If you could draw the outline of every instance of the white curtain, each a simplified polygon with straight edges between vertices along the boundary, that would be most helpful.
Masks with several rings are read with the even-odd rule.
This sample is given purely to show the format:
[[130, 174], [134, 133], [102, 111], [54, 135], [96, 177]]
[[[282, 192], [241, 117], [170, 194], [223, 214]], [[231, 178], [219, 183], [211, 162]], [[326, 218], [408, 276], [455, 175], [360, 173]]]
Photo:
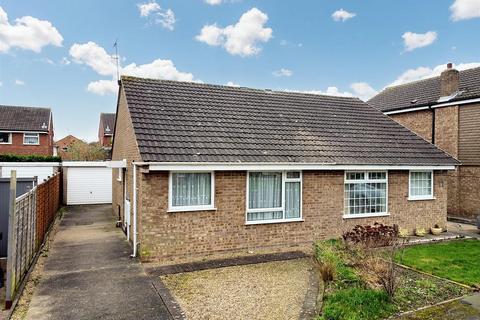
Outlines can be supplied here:
[[294, 218], [300, 218], [300, 182], [286, 182], [285, 187], [285, 219]]
[[[281, 208], [282, 204], [282, 172], [251, 172], [249, 178], [249, 209], [268, 208]], [[263, 220], [282, 219], [283, 212], [281, 211], [259, 212], [249, 212], [247, 215], [247, 221]]]
[[186, 206], [209, 205], [211, 204], [211, 173], [172, 173], [172, 206]]
[[282, 206], [282, 173], [278, 172], [268, 172], [264, 173], [260, 172], [250, 172], [249, 187], [249, 209], [266, 208], [276, 208]]

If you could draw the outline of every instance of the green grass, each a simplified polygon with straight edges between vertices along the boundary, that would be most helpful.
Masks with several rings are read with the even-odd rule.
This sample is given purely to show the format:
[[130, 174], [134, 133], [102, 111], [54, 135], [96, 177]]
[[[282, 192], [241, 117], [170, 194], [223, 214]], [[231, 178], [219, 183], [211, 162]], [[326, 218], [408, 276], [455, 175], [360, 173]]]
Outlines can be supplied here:
[[339, 290], [327, 296], [324, 302], [323, 314], [320, 319], [331, 320], [360, 320], [369, 319], [373, 320], [378, 319], [382, 319], [391, 315], [395, 308], [388, 300], [388, 297], [383, 291], [367, 289], [356, 287], [352, 287], [353, 288]]
[[472, 239], [460, 240], [430, 244], [417, 245], [406, 248], [402, 256], [397, 258], [398, 262], [411, 267], [415, 269], [472, 286], [480, 285], [480, 241]]

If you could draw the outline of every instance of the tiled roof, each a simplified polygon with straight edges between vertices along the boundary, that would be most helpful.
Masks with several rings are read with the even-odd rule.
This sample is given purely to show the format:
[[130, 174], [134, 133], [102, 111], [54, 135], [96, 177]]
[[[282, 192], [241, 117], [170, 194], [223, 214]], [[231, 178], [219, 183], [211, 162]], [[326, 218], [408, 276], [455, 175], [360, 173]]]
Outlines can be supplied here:
[[[115, 121], [116, 115], [115, 113], [101, 113], [100, 118], [101, 123], [103, 123], [104, 133], [107, 134], [113, 134], [114, 132]], [[107, 129], [108, 127], [108, 131]]]
[[265, 163], [280, 162], [344, 164], [420, 165], [432, 165], [457, 164], [456, 160], [357, 98], [337, 97], [321, 95], [251, 89], [183, 82], [123, 77], [122, 82], [142, 159], [146, 161], [171, 162], [234, 162]]
[[49, 108], [26, 107], [20, 106], [12, 106], [0, 105], [0, 130], [23, 131], [27, 131], [48, 132], [51, 112]]
[[[396, 86], [388, 87], [367, 102], [381, 111], [390, 111], [423, 106], [435, 104], [440, 99], [440, 76], [430, 78]], [[459, 91], [462, 92], [448, 102], [480, 97], [480, 67], [464, 70], [459, 72], [460, 81], [459, 86]]]

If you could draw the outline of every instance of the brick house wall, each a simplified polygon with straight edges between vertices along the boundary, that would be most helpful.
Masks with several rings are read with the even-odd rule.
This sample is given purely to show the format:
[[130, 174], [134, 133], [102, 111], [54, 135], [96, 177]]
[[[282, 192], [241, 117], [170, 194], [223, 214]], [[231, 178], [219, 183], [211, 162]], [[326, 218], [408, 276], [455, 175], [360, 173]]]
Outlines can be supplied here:
[[215, 172], [215, 205], [218, 210], [168, 213], [168, 172], [155, 172], [143, 173], [138, 176], [139, 180], [139, 253], [143, 260], [155, 260], [164, 263], [170, 263], [196, 260], [223, 254], [290, 250], [295, 249], [311, 250], [313, 241], [338, 237], [346, 230], [357, 224], [371, 224], [376, 221], [388, 224], [396, 224], [412, 232], [416, 226], [428, 228], [436, 224], [445, 225], [447, 209], [447, 188], [445, 171], [436, 171], [434, 175], [434, 192], [435, 200], [415, 201], [408, 201], [408, 171], [389, 171], [388, 184], [388, 205], [390, 216], [386, 217], [343, 219], [344, 171], [303, 171], [303, 222], [296, 222], [256, 225], [245, 225], [246, 195], [247, 172]]
[[[447, 180], [448, 186], [448, 214], [454, 216], [461, 216], [469, 218], [474, 218], [480, 214], [480, 157], [477, 165], [473, 164], [463, 165], [454, 170], [448, 172]], [[462, 156], [459, 151], [459, 139], [462, 134], [480, 143], [480, 137], [476, 136], [472, 136], [470, 130], [461, 126], [459, 121], [461, 108], [480, 108], [480, 105], [469, 105], [467, 106], [454, 106], [439, 108], [435, 109], [435, 145], [446, 152], [462, 161]], [[433, 112], [430, 110], [417, 111], [388, 115], [394, 120], [408, 128], [428, 141], [432, 142], [431, 136], [432, 128], [432, 118]]]
[[[127, 167], [122, 181], [118, 181], [118, 171], [122, 169], [112, 169], [112, 209], [114, 214], [116, 215], [119, 207], [122, 218], [124, 214], [124, 209], [123, 196], [124, 184], [126, 184], [127, 191], [126, 198], [131, 201], [132, 212], [133, 210], [133, 194], [132, 190], [133, 186], [133, 170], [132, 161], [141, 161], [140, 153], [139, 153], [135, 137], [133, 126], [128, 108], [127, 107], [125, 95], [122, 89], [119, 98], [115, 131], [119, 133], [114, 135], [115, 139], [112, 151], [112, 160], [127, 160]], [[133, 215], [131, 211], [130, 215], [131, 217], [130, 221], [133, 221]]]
[[422, 138], [427, 141], [432, 142], [432, 122], [433, 114], [431, 110], [423, 110], [415, 112], [394, 114], [390, 115], [391, 118], [400, 124], [409, 129]]
[[28, 155], [40, 155], [49, 156], [53, 155], [53, 134], [41, 133], [39, 135], [39, 145], [23, 145], [23, 133], [11, 133], [12, 139], [12, 144], [0, 144], [0, 154], [5, 154]]

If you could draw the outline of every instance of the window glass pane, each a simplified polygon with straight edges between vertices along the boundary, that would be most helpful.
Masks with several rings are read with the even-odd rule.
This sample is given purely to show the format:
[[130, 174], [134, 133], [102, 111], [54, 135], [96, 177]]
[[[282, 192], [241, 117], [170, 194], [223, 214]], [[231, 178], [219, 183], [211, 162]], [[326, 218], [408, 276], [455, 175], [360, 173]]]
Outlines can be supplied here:
[[432, 196], [432, 172], [410, 172], [410, 195], [413, 197]]
[[386, 172], [369, 172], [369, 179], [372, 180], [385, 180], [386, 178]]
[[285, 185], [285, 219], [292, 218], [300, 218], [300, 194], [301, 190], [300, 186], [300, 182], [287, 182]]
[[249, 175], [249, 209], [264, 208], [275, 208], [282, 207], [282, 172], [251, 172]]
[[379, 213], [386, 213], [387, 211], [386, 203], [387, 195], [387, 186], [386, 182], [379, 182], [377, 183], [346, 183], [344, 195], [345, 199], [345, 214], [356, 214]]
[[211, 205], [211, 173], [172, 173], [172, 206], [188, 206]]
[[300, 177], [300, 172], [287, 172], [287, 179], [299, 179]]
[[272, 220], [278, 219], [282, 219], [282, 211], [274, 211], [272, 212], [248, 212], [247, 215], [247, 220], [250, 221]]
[[347, 180], [362, 180], [366, 177], [365, 176], [364, 172], [348, 172], [347, 175]]
[[0, 143], [10, 143], [10, 133], [8, 133], [0, 132]]
[[37, 134], [24, 134], [24, 144], [38, 144], [39, 142], [39, 135]]

